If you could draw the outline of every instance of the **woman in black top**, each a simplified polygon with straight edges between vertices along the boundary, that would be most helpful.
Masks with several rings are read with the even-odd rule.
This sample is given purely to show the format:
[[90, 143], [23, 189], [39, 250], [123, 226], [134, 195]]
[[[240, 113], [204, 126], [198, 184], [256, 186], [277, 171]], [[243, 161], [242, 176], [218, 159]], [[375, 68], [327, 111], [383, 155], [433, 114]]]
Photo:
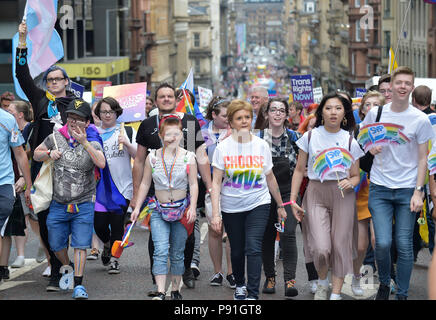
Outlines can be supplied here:
[[[289, 115], [289, 106], [286, 99], [274, 98], [269, 100], [265, 110], [267, 122], [267, 128], [260, 132], [260, 136], [270, 144], [271, 148], [273, 163], [273, 172], [278, 183], [282, 199], [289, 199], [291, 190], [291, 181], [293, 172], [297, 162], [298, 148], [294, 142], [302, 135], [287, 128], [287, 119]], [[298, 254], [296, 243], [296, 237], [295, 233], [297, 221], [293, 215], [290, 206], [284, 206], [287, 213], [287, 218], [284, 223], [284, 230], [280, 234], [280, 244], [283, 251], [283, 262], [285, 289], [285, 297], [291, 297], [298, 295], [298, 291], [295, 286], [296, 270]], [[277, 204], [273, 198], [271, 198], [270, 214], [264, 235], [262, 250], [263, 265], [266, 278], [263, 289], [263, 293], [275, 293], [275, 275], [274, 252], [276, 235], [278, 230], [274, 227], [277, 222]]]

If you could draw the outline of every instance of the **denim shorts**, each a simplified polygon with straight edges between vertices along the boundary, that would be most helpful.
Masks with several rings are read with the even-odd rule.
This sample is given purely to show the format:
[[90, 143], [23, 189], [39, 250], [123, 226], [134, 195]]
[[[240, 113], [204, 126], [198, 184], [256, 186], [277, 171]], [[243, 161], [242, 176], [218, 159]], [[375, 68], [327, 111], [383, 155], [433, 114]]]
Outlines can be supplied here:
[[52, 251], [57, 252], [68, 247], [69, 236], [71, 235], [71, 247], [78, 249], [87, 249], [91, 248], [94, 223], [94, 210], [95, 204], [92, 202], [85, 202], [78, 205], [78, 212], [74, 213], [67, 213], [67, 205], [52, 201], [49, 210], [47, 218], [48, 239]]
[[3, 230], [2, 230], [8, 218], [12, 213], [13, 207], [15, 201], [14, 186], [9, 184], [5, 184], [7, 185], [0, 185], [0, 229], [3, 235]]

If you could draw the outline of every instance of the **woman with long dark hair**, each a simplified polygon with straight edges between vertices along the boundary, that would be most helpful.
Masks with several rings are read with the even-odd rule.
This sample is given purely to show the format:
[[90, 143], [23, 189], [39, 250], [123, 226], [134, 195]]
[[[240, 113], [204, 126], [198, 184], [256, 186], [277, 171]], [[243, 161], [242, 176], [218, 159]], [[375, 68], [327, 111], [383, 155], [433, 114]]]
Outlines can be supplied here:
[[[357, 142], [349, 132], [355, 125], [351, 103], [342, 96], [336, 93], [330, 93], [323, 98], [316, 112], [316, 121], [315, 128], [305, 134], [296, 142], [300, 149], [297, 165], [293, 175], [290, 201], [296, 220], [302, 221], [306, 262], [314, 262], [319, 278], [314, 300], [327, 300], [329, 281], [327, 276], [331, 267], [333, 288], [330, 300], [341, 300], [340, 294], [345, 276], [353, 271], [353, 238], [356, 225], [355, 199], [354, 188], [359, 182], [359, 158], [364, 154]], [[307, 164], [309, 182], [302, 205], [306, 212], [296, 203], [298, 193]], [[345, 166], [346, 170], [338, 172], [331, 168], [339, 160], [341, 165], [347, 156], [349, 165]], [[325, 155], [323, 170], [319, 170], [318, 161]]]

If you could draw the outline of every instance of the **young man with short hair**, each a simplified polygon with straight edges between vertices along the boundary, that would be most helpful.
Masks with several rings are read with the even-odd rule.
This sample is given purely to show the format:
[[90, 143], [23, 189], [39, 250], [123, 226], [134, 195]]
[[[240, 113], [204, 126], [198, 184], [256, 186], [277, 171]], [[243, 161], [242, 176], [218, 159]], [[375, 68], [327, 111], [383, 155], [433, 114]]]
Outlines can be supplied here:
[[[370, 173], [371, 177], [368, 206], [372, 216], [376, 240], [375, 254], [379, 273], [380, 284], [377, 295], [375, 300], [389, 300], [390, 289], [391, 249], [393, 221], [395, 230], [394, 236], [398, 254], [396, 283], [398, 287], [397, 294], [397, 300], [407, 300], [410, 279], [414, 261], [413, 248], [413, 232], [416, 215], [423, 207], [423, 188], [427, 167], [427, 154], [428, 142], [433, 136], [432, 126], [427, 116], [409, 104], [409, 98], [414, 88], [414, 72], [406, 67], [399, 67], [391, 76], [392, 102], [383, 106], [380, 122], [398, 125], [398, 130], [396, 143], [373, 147], [370, 151], [375, 157]], [[378, 107], [370, 110], [363, 121], [362, 126], [375, 123]]]

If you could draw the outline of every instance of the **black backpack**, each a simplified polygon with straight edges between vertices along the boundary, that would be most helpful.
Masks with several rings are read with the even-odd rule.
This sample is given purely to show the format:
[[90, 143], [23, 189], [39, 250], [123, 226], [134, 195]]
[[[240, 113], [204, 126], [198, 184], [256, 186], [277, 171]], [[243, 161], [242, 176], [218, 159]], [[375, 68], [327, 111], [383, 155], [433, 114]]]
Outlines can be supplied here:
[[[373, 164], [374, 156], [368, 151], [364, 156], [360, 158], [360, 169], [361, 169], [367, 173], [368, 173], [368, 177], [371, 170], [372, 164]], [[383, 106], [379, 106], [377, 114], [376, 121], [374, 122], [379, 122], [381, 117]], [[355, 137], [357, 138], [359, 131], [358, 127], [355, 131]], [[362, 151], [363, 149], [361, 145]]]

